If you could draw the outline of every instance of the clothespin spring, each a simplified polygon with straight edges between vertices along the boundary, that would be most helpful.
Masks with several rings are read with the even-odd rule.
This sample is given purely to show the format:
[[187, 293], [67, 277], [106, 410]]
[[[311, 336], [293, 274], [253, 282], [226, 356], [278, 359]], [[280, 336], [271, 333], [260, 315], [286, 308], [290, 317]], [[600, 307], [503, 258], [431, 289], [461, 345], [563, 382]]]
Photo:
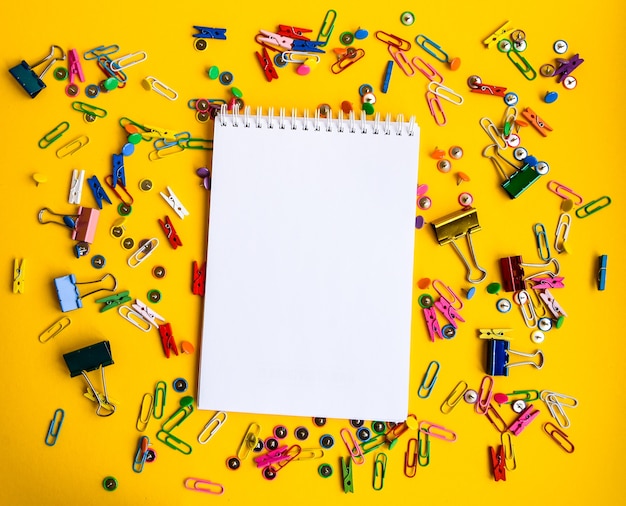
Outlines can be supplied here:
[[[96, 411], [96, 415], [103, 417], [107, 417], [113, 414], [116, 410], [116, 406], [109, 401], [104, 370], [103, 366], [102, 365], [98, 366], [101, 371], [101, 376], [103, 388], [104, 398], [104, 404], [102, 401], [85, 371], [81, 371], [81, 373], [93, 393], [97, 403], [98, 403], [98, 407]], [[109, 413], [107, 414], [100, 414], [103, 409]]]

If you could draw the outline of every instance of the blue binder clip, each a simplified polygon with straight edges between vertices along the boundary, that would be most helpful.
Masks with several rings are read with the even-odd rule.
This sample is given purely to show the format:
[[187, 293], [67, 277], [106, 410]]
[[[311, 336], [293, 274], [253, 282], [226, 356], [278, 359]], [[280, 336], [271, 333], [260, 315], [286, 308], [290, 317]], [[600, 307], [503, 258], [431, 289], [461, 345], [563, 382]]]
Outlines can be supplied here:
[[[510, 344], [507, 340], [493, 339], [487, 340], [487, 357], [486, 372], [491, 376], [509, 376], [509, 367], [524, 365], [531, 365], [538, 369], [543, 368], [544, 358], [540, 349], [531, 354], [521, 352], [510, 349]], [[509, 363], [510, 354], [531, 358], [539, 355], [539, 362], [525, 361], [513, 363]]]
[[[29, 95], [31, 98], [35, 98], [46, 86], [42, 79], [51, 66], [58, 60], [65, 60], [65, 54], [62, 48], [58, 46], [52, 45], [50, 54], [45, 57], [35, 64], [31, 66], [25, 61], [24, 61], [8, 70], [10, 73]], [[48, 61], [50, 61], [38, 76], [33, 69]], [[59, 58], [54, 58], [55, 48], [62, 52]]]
[[[103, 290], [108, 291], [114, 291], [117, 287], [117, 279], [112, 275], [108, 273], [101, 278], [95, 281], [83, 282], [77, 282], [75, 276], [72, 274], [53, 279], [62, 312], [67, 312], [81, 308], [82, 308], [82, 297], [90, 295]], [[112, 277], [114, 281], [114, 285], [112, 289], [100, 288], [81, 296], [78, 289], [77, 285], [84, 284], [90, 284], [102, 282], [107, 277]]]
[[87, 179], [88, 184], [98, 205], [99, 209], [103, 209], [102, 202], [104, 200], [110, 204], [112, 203], [98, 179], [95, 175]]

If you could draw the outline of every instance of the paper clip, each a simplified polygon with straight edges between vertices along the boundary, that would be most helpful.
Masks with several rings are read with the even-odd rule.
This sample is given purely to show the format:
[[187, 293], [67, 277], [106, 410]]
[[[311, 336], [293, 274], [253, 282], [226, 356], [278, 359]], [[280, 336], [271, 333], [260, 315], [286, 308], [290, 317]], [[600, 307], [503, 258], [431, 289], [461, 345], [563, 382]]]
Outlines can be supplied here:
[[221, 427], [223, 423], [225, 423], [227, 419], [227, 413], [218, 410], [205, 426], [198, 436], [198, 442], [201, 444], [206, 444]]
[[491, 458], [492, 470], [495, 481], [506, 481], [505, 453], [504, 448], [501, 444], [497, 450], [490, 446], [489, 449]]
[[119, 50], [119, 45], [102, 46], [102, 45], [87, 51], [83, 55], [84, 60], [96, 60], [99, 56], [113, 54]]
[[429, 81], [437, 81], [441, 83], [443, 82], [443, 76], [429, 63], [425, 61], [421, 58], [416, 56], [412, 58], [411, 62], [414, 68], [421, 72]]
[[292, 460], [297, 461], [312, 460], [321, 458], [325, 455], [323, 449], [319, 448], [312, 449], [302, 449], [299, 455]]
[[237, 452], [237, 458], [241, 461], [245, 460], [249, 455], [250, 451], [254, 449], [258, 443], [259, 435], [261, 430], [261, 426], [258, 423], [254, 422], [249, 425], [241, 444]]
[[70, 188], [68, 199], [68, 203], [72, 204], [79, 205], [82, 197], [82, 189], [84, 182], [85, 170], [81, 170], [80, 172], [75, 168], [72, 173]]
[[[510, 367], [525, 365], [531, 365], [537, 369], [541, 369], [544, 363], [544, 359], [542, 351], [538, 350], [531, 354], [521, 352], [509, 349], [510, 345], [508, 341], [494, 339], [487, 341], [487, 373], [491, 376], [508, 376]], [[538, 363], [530, 361], [524, 361], [513, 363], [509, 363], [509, 355], [513, 354], [529, 358], [539, 357]]]
[[449, 414], [456, 405], [462, 400], [464, 395], [468, 388], [468, 384], [464, 381], [460, 380], [451, 392], [446, 398], [440, 407], [440, 411], [444, 414]]
[[509, 59], [515, 66], [524, 76], [528, 80], [534, 80], [537, 76], [537, 72], [533, 68], [529, 62], [523, 57], [521, 53], [514, 49], [513, 45], [510, 50], [506, 51], [507, 55]]
[[351, 48], [351, 50], [349, 49], [345, 55], [340, 58], [331, 66], [331, 70], [334, 74], [338, 74], [342, 72], [365, 56], [365, 51], [360, 48]]
[[139, 439], [136, 453], [134, 459], [133, 463], [132, 468], [135, 473], [141, 473], [142, 471], [148, 455], [149, 438], [147, 436], [143, 436]]
[[111, 66], [111, 60], [107, 55], [102, 55], [97, 58], [97, 63], [106, 76], [111, 77], [117, 79], [119, 83], [117, 86], [120, 89], [125, 87], [127, 81], [127, 77], [125, 73], [121, 70], [114, 70]]
[[167, 385], [164, 381], [160, 381], [156, 383], [155, 388], [153, 407], [153, 417], [156, 419], [161, 419], [164, 413], [165, 403], [166, 403]]
[[501, 443], [504, 450], [505, 466], [508, 471], [512, 471], [516, 469], [516, 461], [513, 443], [511, 434], [507, 431], [501, 433]]
[[[480, 387], [478, 391], [478, 396], [477, 400], [475, 404], [475, 412], [482, 415], [486, 414], [494, 394], [493, 389], [494, 385], [494, 381], [492, 377], [488, 376], [484, 376], [481, 382]], [[487, 382], [489, 384], [487, 387]]]
[[[387, 462], [388, 461], [386, 453], [378, 453], [375, 458], [374, 465], [372, 486], [374, 490], [379, 491], [383, 489], [384, 485], [384, 481], [386, 472]], [[405, 465], [405, 475], [406, 473], [406, 464]], [[404, 461], [406, 462], [406, 456]]]
[[136, 429], [141, 432], [145, 431], [153, 411], [154, 398], [151, 393], [147, 393], [143, 396], [140, 408], [139, 413], [136, 424]]
[[139, 51], [123, 56], [111, 61], [110, 66], [112, 70], [117, 71], [125, 70], [127, 68], [144, 61], [147, 59], [147, 53], [144, 51]]
[[583, 202], [583, 198], [577, 193], [568, 187], [554, 180], [550, 180], [547, 184], [548, 190], [557, 195], [563, 199], [572, 199], [575, 205], [581, 205]]
[[56, 152], [56, 156], [59, 158], [64, 158], [65, 156], [72, 155], [80, 149], [85, 146], [89, 143], [89, 139], [87, 136], [83, 135], [59, 148]]
[[380, 434], [377, 436], [369, 439], [360, 443], [361, 451], [365, 455], [377, 449], [382, 446], [387, 442], [386, 438], [384, 434]]
[[503, 433], [508, 430], [508, 426], [498, 411], [492, 403], [490, 403], [488, 408], [485, 414], [485, 416], [493, 426], [498, 432]]
[[421, 467], [425, 467], [429, 465], [430, 461], [430, 439], [429, 434], [427, 429], [423, 431], [418, 431], [417, 435], [418, 447], [418, 465]]
[[168, 86], [154, 77], [152, 76], [147, 76], [143, 81], [143, 85], [145, 89], [149, 91], [151, 89], [171, 101], [175, 101], [178, 97], [178, 93]]
[[[539, 399], [539, 391], [535, 390], [516, 390], [509, 394], [506, 394], [508, 398], [507, 404], [512, 404], [518, 400], [521, 400], [525, 402], [531, 402]], [[517, 396], [522, 395], [523, 393], [523, 397], [514, 397]]]
[[606, 286], [607, 268], [608, 259], [608, 255], [600, 255], [598, 259], [597, 287], [598, 290], [601, 291], [605, 290]]
[[74, 101], [70, 104], [74, 110], [94, 117], [103, 118], [107, 116], [107, 111], [101, 108], [94, 106], [90, 104], [78, 101]]
[[550, 422], [546, 422], [543, 426], [544, 432], [564, 450], [568, 453], [573, 453], [575, 449], [574, 445], [571, 442], [568, 437], [567, 434], [555, 426]]
[[140, 314], [129, 307], [124, 305], [118, 307], [118, 311], [119, 315], [132, 324], [136, 327], [144, 332], [147, 332], [152, 329], [152, 324], [144, 320], [144, 318]]
[[45, 444], [49, 446], [54, 446], [57, 441], [59, 433], [61, 429], [65, 414], [64, 410], [60, 408], [55, 410], [52, 420], [51, 419], [49, 426], [48, 431], [45, 438]]
[[41, 149], [45, 149], [58, 139], [70, 128], [70, 124], [66, 121], [63, 121], [46, 134], [38, 141], [38, 145]]
[[157, 433], [157, 439], [171, 448], [175, 450], [179, 451], [185, 455], [188, 455], [192, 453], [192, 448], [190, 445], [173, 434], [160, 429]]
[[166, 186], [169, 196], [160, 191], [161, 196], [165, 201], [176, 213], [181, 219], [190, 214], [177, 197], [169, 186]]
[[591, 201], [580, 207], [576, 209], [575, 213], [578, 218], [585, 218], [606, 207], [611, 204], [611, 199], [607, 196], [603, 196], [595, 200]]
[[391, 34], [381, 31], [376, 31], [375, 36], [378, 40], [388, 45], [388, 47], [392, 47], [396, 48], [401, 51], [409, 51], [411, 48], [411, 43], [395, 35]]
[[[562, 428], [569, 428], [570, 424], [569, 419], [563, 409], [563, 407], [569, 407], [574, 408], [578, 406], [578, 401], [574, 397], [554, 392], [544, 390], [540, 392], [540, 397], [545, 403], [552, 416]], [[569, 403], [562, 402], [559, 399], [570, 401]]]
[[276, 474], [277, 473], [288, 464], [297, 458], [301, 451], [301, 447], [298, 444], [290, 446], [285, 453], [285, 458], [278, 461], [276, 461], [269, 465], [267, 469], [272, 477], [269, 478], [265, 471], [263, 475], [266, 479], [274, 479]]
[[341, 438], [349, 452], [351, 458], [355, 465], [360, 465], [364, 463], [365, 459], [360, 446], [359, 445], [351, 431], [346, 428], [342, 428], [340, 431]]
[[447, 63], [450, 61], [448, 55], [444, 52], [440, 46], [425, 36], [419, 33], [415, 38], [416, 43], [425, 51], [433, 57], [439, 61], [443, 63]]
[[[454, 212], [439, 219], [431, 221], [431, 225], [434, 229], [437, 240], [440, 245], [450, 244], [462, 261], [466, 268], [467, 274], [466, 279], [472, 283], [478, 283], [485, 279], [487, 272], [477, 264], [477, 260], [475, 255], [471, 238], [472, 234], [481, 230], [478, 220], [476, 209], [469, 207]], [[471, 276], [471, 266], [456, 244], [456, 241], [464, 236], [466, 238], [472, 262], [481, 275], [474, 279]]]
[[165, 432], [170, 433], [184, 421], [192, 414], [194, 410], [193, 403], [194, 399], [190, 396], [183, 396], [179, 402], [180, 406], [162, 425], [162, 430]]
[[[108, 396], [104, 370], [104, 367], [114, 364], [111, 353], [109, 341], [103, 341], [92, 345], [88, 346], [63, 355], [63, 358], [70, 372], [71, 377], [82, 375], [93, 393], [98, 404], [96, 415], [104, 417], [112, 415], [116, 409], [115, 405], [110, 402]], [[101, 379], [104, 391], [104, 402], [97, 393], [92, 383], [86, 373], [98, 369], [101, 371]], [[109, 411], [105, 414], [101, 414], [102, 410]]]
[[390, 451], [402, 435], [410, 429], [415, 431], [418, 427], [418, 420], [414, 414], [409, 414], [404, 422], [396, 424], [395, 426], [390, 427], [388, 431], [385, 433], [385, 437], [390, 449]]
[[[440, 367], [439, 362], [435, 361], [431, 361], [425, 373], [421, 384], [418, 390], [417, 394], [420, 398], [425, 399], [429, 397], [435, 384], [437, 380]], [[435, 367], [434, 372], [430, 371]], [[430, 380], [428, 381], [429, 376]]]
[[353, 485], [352, 464], [352, 460], [348, 457], [343, 458], [339, 457], [341, 467], [342, 471], [342, 475], [343, 487], [344, 493], [353, 493], [354, 491]]
[[45, 330], [39, 335], [39, 342], [44, 343], [55, 337], [64, 330], [71, 324], [71, 320], [66, 316], [64, 316], [49, 327]]
[[463, 97], [448, 87], [442, 84], [435, 81], [430, 81], [427, 86], [428, 91], [429, 91], [441, 98], [455, 105], [462, 105], [464, 101]]
[[[440, 425], [424, 420], [419, 422], [418, 432], [427, 432], [429, 437], [435, 437], [441, 440], [448, 442], [456, 442], [457, 436], [455, 432]], [[438, 429], [434, 431], [433, 429]]]
[[447, 117], [440, 101], [439, 96], [427, 90], [426, 95], [427, 104], [430, 112], [437, 126], [445, 126], [447, 123]]
[[[438, 279], [433, 279], [432, 286], [435, 291], [440, 297], [443, 300], [447, 301], [449, 305], [453, 307], [457, 310], [461, 310], [464, 306], [463, 302], [450, 287], [446, 285]], [[451, 305], [458, 302], [458, 306], [453, 306]], [[438, 287], [441, 286], [441, 288]]]
[[158, 247], [159, 243], [158, 239], [154, 238], [151, 238], [142, 246], [129, 257], [127, 262], [130, 267], [135, 268], [153, 253], [156, 248]]
[[533, 227], [533, 229], [535, 236], [538, 254], [541, 260], [548, 262], [551, 258], [551, 254], [547, 235], [545, 227], [542, 223], [536, 223]]
[[[484, 117], [479, 120], [480, 126], [494, 143], [497, 148], [503, 149], [507, 149], [508, 145], [504, 140], [500, 132], [491, 119]], [[483, 152], [483, 156], [490, 158], [484, 153], [492, 146], [488, 146]], [[504, 173], [502, 174], [506, 177]], [[514, 168], [518, 168], [514, 166]]]
[[320, 30], [316, 39], [320, 44], [320, 46], [324, 47], [330, 39], [334, 26], [337, 16], [337, 12], [331, 9], [327, 11], [321, 26]]
[[[388, 51], [399, 68], [409, 77], [415, 76], [415, 71], [407, 57], [406, 52], [401, 50], [394, 46], [390, 45], [388, 47]], [[391, 69], [393, 68], [393, 62], [388, 62], [385, 79], [386, 87], [385, 86], [380, 90], [386, 93], [391, 73]]]
[[561, 253], [567, 250], [565, 242], [568, 238], [572, 220], [571, 216], [567, 213], [561, 213], [557, 225], [555, 236], [555, 240], [554, 247], [557, 253]]
[[212, 482], [208, 480], [197, 478], [190, 477], [185, 479], [184, 483], [185, 489], [201, 492], [207, 493], [215, 495], [222, 495], [224, 492], [224, 486], [218, 483]]

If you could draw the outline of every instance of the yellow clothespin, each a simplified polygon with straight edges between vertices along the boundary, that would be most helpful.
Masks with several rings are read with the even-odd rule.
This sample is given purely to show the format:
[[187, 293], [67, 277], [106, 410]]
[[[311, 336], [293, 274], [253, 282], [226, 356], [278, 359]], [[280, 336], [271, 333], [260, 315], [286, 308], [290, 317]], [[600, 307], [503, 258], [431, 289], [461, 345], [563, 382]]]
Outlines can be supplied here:
[[516, 29], [509, 29], [510, 23], [508, 20], [506, 23], [499, 28], [491, 35], [482, 42], [490, 49], [493, 47], [497, 46], [498, 42], [503, 39], [509, 36]]
[[15, 259], [14, 264], [13, 289], [13, 294], [24, 293], [25, 269], [25, 259]]
[[510, 332], [514, 329], [479, 329], [480, 333], [479, 338], [484, 339], [496, 339], [509, 341], [513, 339], [505, 334], [508, 332]]

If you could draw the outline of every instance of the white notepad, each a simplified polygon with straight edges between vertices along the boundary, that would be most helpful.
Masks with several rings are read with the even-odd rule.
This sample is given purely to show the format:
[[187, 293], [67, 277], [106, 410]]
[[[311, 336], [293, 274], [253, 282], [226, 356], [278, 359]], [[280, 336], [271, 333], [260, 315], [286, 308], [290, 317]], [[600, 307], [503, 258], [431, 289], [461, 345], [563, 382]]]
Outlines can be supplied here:
[[401, 118], [373, 121], [358, 119], [296, 118], [294, 113], [227, 112], [224, 108], [215, 122], [205, 301], [198, 395], [198, 408], [237, 412], [388, 421], [404, 421], [408, 413], [415, 212], [420, 128], [413, 122]]

